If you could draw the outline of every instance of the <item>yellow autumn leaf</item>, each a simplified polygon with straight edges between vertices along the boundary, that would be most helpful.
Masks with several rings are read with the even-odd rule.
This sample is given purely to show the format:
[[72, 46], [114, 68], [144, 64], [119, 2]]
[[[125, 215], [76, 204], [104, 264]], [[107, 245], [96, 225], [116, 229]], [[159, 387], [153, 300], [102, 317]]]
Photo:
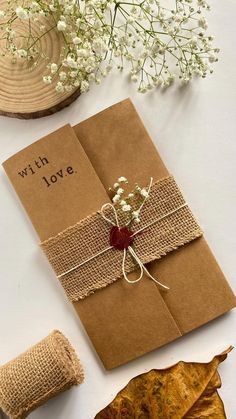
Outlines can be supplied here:
[[151, 370], [150, 372], [142, 374], [132, 379], [124, 389], [120, 391], [112, 402], [104, 409], [96, 415], [95, 419], [199, 419], [225, 419], [226, 417], [222, 400], [218, 394], [217, 390], [221, 385], [221, 381], [217, 369], [220, 362], [224, 360], [233, 347], [230, 347], [224, 352], [216, 356], [208, 363], [180, 362], [168, 368], [161, 370]]

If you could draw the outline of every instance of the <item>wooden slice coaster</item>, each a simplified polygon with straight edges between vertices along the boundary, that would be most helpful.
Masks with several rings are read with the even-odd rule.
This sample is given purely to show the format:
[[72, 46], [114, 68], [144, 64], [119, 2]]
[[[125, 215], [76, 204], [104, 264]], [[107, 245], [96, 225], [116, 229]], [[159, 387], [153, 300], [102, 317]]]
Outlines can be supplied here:
[[[7, 56], [4, 57], [0, 56], [0, 115], [24, 119], [28, 119], [37, 118], [52, 114], [71, 104], [80, 94], [78, 87], [71, 92], [59, 93], [55, 91], [56, 80], [49, 85], [45, 84], [42, 79], [47, 72], [46, 67], [47, 63], [58, 63], [60, 59], [61, 48], [63, 44], [63, 39], [61, 34], [55, 29], [54, 29], [40, 39], [40, 50], [48, 58], [47, 62], [44, 58], [39, 58], [36, 66], [32, 60], [32, 63], [20, 58], [14, 64], [11, 57]], [[28, 21], [17, 21], [15, 26], [17, 34], [25, 34], [28, 29]], [[32, 25], [32, 32], [33, 36], [41, 36], [40, 26], [42, 22]], [[4, 10], [6, 3], [4, 0], [0, 0], [0, 10]], [[2, 46], [5, 41], [1, 40], [1, 32], [0, 35], [0, 51], [2, 50]]]

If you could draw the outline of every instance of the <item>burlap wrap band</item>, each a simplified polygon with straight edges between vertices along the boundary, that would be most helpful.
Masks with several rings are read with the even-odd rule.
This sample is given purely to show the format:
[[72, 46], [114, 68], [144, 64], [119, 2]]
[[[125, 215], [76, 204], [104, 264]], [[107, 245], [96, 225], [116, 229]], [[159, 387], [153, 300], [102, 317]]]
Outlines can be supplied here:
[[0, 407], [7, 416], [12, 419], [21, 419], [25, 418], [36, 408], [43, 404], [48, 400], [73, 386], [81, 383], [84, 377], [82, 367], [78, 358], [73, 348], [63, 334], [58, 331], [53, 331], [50, 335], [18, 357], [10, 362], [0, 367]]
[[[41, 246], [58, 277], [70, 300], [75, 301], [82, 299], [99, 289], [107, 286], [123, 276], [122, 270], [123, 252], [110, 246], [109, 239], [111, 225], [102, 218], [101, 213], [97, 212], [84, 219], [55, 236], [43, 242]], [[151, 188], [150, 195], [142, 209], [139, 223], [132, 227], [133, 232], [143, 228], [142, 234], [137, 234], [132, 245], [140, 260], [145, 264], [159, 258], [202, 235], [202, 231], [192, 214], [183, 197], [173, 177], [169, 176], [154, 183]], [[137, 263], [128, 252], [125, 264], [125, 272], [129, 273], [137, 268]], [[99, 254], [103, 249], [105, 253]]]

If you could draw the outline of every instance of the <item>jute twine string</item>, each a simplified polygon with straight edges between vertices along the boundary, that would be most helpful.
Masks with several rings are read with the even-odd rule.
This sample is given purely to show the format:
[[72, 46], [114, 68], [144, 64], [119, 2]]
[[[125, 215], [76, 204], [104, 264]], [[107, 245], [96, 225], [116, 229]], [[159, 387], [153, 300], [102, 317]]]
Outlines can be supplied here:
[[[111, 206], [89, 216], [55, 236], [45, 241], [41, 245], [48, 259], [56, 273], [70, 300], [75, 301], [82, 299], [99, 289], [107, 286], [122, 277], [124, 269], [126, 275], [141, 266], [147, 275], [144, 265], [169, 253], [202, 235], [202, 231], [191, 212], [182, 195], [173, 177], [169, 176], [154, 183], [151, 188], [149, 197], [142, 209], [141, 220], [139, 224], [132, 227], [135, 237], [132, 248], [137, 258], [132, 253], [127, 251], [124, 258], [124, 253], [109, 245], [110, 225], [107, 219], [117, 221]], [[126, 225], [127, 221], [125, 212], [118, 221], [120, 226]]]
[[0, 407], [5, 414], [12, 419], [24, 419], [36, 408], [43, 404], [48, 400], [73, 386], [82, 383], [84, 376], [83, 370], [80, 362], [74, 350], [65, 336], [60, 331], [53, 331], [50, 335], [15, 359], [0, 367]]

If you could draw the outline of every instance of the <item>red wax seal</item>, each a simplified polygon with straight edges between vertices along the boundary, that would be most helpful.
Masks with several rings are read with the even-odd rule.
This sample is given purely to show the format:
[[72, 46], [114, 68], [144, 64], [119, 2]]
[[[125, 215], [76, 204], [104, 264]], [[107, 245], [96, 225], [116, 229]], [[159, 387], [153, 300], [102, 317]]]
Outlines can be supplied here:
[[133, 234], [133, 232], [126, 227], [122, 227], [120, 228], [116, 226], [113, 226], [110, 231], [110, 245], [119, 250], [123, 250], [128, 248], [132, 243], [134, 239]]

